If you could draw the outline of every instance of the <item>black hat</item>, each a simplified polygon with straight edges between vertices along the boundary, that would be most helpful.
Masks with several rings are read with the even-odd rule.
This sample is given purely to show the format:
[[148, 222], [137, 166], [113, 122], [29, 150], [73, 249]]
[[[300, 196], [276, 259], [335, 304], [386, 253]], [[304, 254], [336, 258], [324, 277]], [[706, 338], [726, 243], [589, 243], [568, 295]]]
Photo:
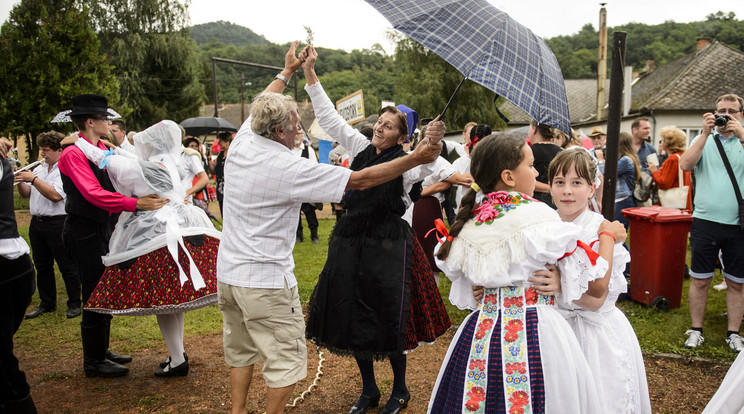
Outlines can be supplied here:
[[67, 116], [102, 114], [111, 117], [117, 117], [117, 114], [113, 113], [108, 107], [107, 97], [95, 94], [81, 94], [72, 98], [72, 111]]

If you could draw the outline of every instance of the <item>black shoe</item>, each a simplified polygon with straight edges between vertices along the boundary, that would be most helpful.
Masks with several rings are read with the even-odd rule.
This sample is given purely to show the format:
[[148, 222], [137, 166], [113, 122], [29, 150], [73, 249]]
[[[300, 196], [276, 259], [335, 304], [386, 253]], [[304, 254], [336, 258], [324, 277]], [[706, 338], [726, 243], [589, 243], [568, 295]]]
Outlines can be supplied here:
[[81, 315], [81, 308], [78, 306], [68, 307], [67, 313], [66, 315], [68, 319], [74, 318]]
[[105, 356], [106, 359], [110, 361], [114, 362], [118, 364], [124, 364], [129, 363], [132, 361], [132, 357], [128, 355], [123, 355], [117, 354], [109, 350], [107, 350]]
[[406, 408], [411, 397], [410, 392], [406, 392], [406, 395], [402, 398], [394, 398], [392, 395], [383, 409], [379, 411], [379, 414], [396, 414], [400, 413], [402, 409]]
[[[171, 357], [169, 356], [167, 359], [159, 364], [160, 368], [164, 368], [168, 365], [169, 365], [171, 361]], [[184, 351], [183, 355], [186, 362], [190, 361], [189, 360], [188, 356]]]
[[311, 240], [313, 244], [318, 244], [319, 242], [319, 238], [316, 236], [311, 238], [313, 239]]
[[84, 372], [87, 377], [117, 377], [126, 375], [129, 371], [129, 368], [108, 359], [104, 359], [101, 361], [84, 361]]
[[25, 315], [25, 319], [32, 319], [37, 317], [43, 314], [44, 313], [54, 312], [56, 310], [53, 308], [49, 308], [42, 306], [40, 306], [36, 308], [36, 309], [29, 313]]
[[175, 367], [171, 367], [166, 372], [164, 368], [161, 368], [155, 371], [155, 376], [160, 377], [186, 376], [189, 371], [189, 363], [186, 361], [181, 364]]
[[361, 395], [358, 401], [351, 408], [347, 414], [362, 414], [366, 413], [369, 407], [377, 407], [379, 404], [380, 394], [372, 397]]

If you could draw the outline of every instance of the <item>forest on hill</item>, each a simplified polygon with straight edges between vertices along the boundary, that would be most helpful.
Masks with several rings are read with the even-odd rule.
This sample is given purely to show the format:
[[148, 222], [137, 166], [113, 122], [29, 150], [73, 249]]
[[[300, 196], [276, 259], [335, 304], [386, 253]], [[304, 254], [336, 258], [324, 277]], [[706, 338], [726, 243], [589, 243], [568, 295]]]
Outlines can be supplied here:
[[[288, 44], [275, 44], [248, 28], [224, 21], [189, 26], [188, 0], [159, 0], [155, 2], [132, 2], [128, 0], [98, 0], [92, 3], [73, 0], [20, 0], [0, 29], [0, 89], [4, 92], [0, 100], [0, 134], [16, 140], [23, 138], [33, 154], [36, 150], [35, 137], [41, 132], [54, 128], [69, 133], [72, 124], [51, 124], [50, 120], [61, 110], [69, 107], [71, 97], [81, 93], [99, 93], [109, 97], [109, 105], [125, 118], [129, 130], [141, 130], [163, 119], [181, 120], [198, 115], [203, 104], [212, 102], [214, 94], [212, 57], [282, 67]], [[387, 54], [379, 44], [349, 52], [316, 46], [320, 56], [316, 68], [326, 92], [335, 101], [362, 88], [366, 114], [376, 113], [383, 99], [416, 108], [422, 118], [437, 116], [462, 78], [461, 74], [441, 59], [404, 35], [390, 33], [396, 46], [393, 54]], [[666, 22], [655, 26], [635, 23], [609, 28], [609, 39], [614, 31], [627, 31], [626, 63], [641, 71], [649, 59], [654, 59], [656, 67], [694, 52], [698, 38], [705, 37], [719, 41], [739, 50], [744, 50], [744, 21], [737, 19], [734, 13], [721, 11], [707, 16], [703, 21], [688, 23]], [[596, 77], [598, 33], [590, 23], [571, 35], [545, 39], [556, 55], [566, 79]], [[277, 70], [222, 63], [217, 63], [217, 100], [222, 103], [239, 103], [242, 96], [247, 103], [270, 82]], [[498, 129], [503, 123], [494, 108], [494, 93], [472, 82], [466, 82], [443, 119], [453, 131], [474, 119]], [[298, 76], [297, 100], [307, 99], [302, 76]]]

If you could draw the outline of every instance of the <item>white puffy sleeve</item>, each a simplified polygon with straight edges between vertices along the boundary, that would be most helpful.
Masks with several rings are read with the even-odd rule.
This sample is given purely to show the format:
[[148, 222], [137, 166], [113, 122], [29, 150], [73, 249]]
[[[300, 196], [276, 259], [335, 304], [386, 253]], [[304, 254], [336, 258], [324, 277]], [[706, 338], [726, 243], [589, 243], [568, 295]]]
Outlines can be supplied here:
[[[474, 298], [472, 292], [472, 283], [460, 269], [454, 268], [450, 269], [446, 260], [442, 261], [435, 256], [435, 262], [437, 266], [451, 281], [451, 287], [449, 297], [450, 302], [459, 309], [464, 310], [466, 309], [473, 310], [477, 309], [478, 303]], [[437, 252], [441, 246], [439, 242], [433, 251]]]

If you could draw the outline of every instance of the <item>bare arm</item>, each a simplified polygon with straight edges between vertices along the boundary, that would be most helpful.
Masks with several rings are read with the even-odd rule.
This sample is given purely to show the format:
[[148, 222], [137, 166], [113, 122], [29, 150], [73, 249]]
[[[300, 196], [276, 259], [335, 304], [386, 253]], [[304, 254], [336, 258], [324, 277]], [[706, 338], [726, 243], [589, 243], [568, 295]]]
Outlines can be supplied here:
[[203, 171], [196, 175], [200, 178], [191, 188], [186, 191], [186, 199], [191, 195], [200, 191], [205, 187], [209, 180], [206, 172]]
[[25, 171], [18, 173], [15, 177], [15, 181], [19, 182], [18, 187], [19, 194], [23, 197], [26, 198], [30, 197], [32, 181], [33, 181], [33, 185], [39, 192], [44, 197], [53, 202], [58, 202], [63, 200], [63, 197], [57, 192], [53, 186], [36, 177], [31, 171]]
[[550, 186], [547, 184], [543, 183], [539, 181], [536, 181], [535, 184], [535, 191], [545, 193], [550, 193]]
[[431, 185], [427, 187], [422, 190], [421, 195], [423, 197], [433, 195], [445, 191], [450, 188], [451, 185], [445, 181], [441, 181]]
[[691, 171], [701, 158], [703, 149], [710, 134], [715, 124], [715, 116], [711, 113], [705, 113], [703, 119], [703, 128], [700, 135], [696, 141], [684, 152], [680, 158], [680, 167], [685, 171]]
[[[598, 233], [604, 233], [599, 235], [599, 255], [607, 261], [609, 267], [605, 275], [600, 279], [589, 282], [589, 286], [585, 295], [604, 301], [608, 293], [609, 282], [612, 274], [613, 266], [614, 247], [616, 240], [622, 243], [625, 239], [627, 234], [623, 225], [617, 221], [610, 222], [605, 220], [598, 229]], [[615, 236], [614, 239], [605, 232], [609, 232]], [[575, 302], [583, 307], [579, 302]]]
[[[297, 47], [300, 43], [300, 41], [294, 41], [291, 45], [289, 50], [285, 56], [285, 62], [284, 69], [279, 73], [289, 81], [296, 71], [302, 64], [302, 60], [296, 56], [296, 51]], [[278, 78], [276, 78], [266, 87], [265, 92], [269, 92], [282, 93], [287, 85], [284, 81]]]
[[356, 189], [363, 190], [371, 188], [391, 180], [399, 176], [411, 168], [434, 161], [438, 157], [442, 147], [440, 143], [431, 144], [427, 139], [417, 146], [414, 152], [410, 154], [385, 163], [366, 168], [360, 171], [353, 171], [346, 186], [347, 189]]

